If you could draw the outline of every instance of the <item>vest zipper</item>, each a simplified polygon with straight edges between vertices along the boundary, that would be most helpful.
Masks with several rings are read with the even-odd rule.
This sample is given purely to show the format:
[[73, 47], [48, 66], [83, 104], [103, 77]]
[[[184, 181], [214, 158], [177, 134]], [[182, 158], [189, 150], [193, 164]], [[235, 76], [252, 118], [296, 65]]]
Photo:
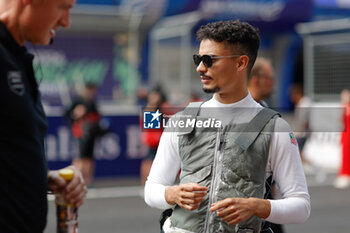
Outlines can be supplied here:
[[211, 187], [209, 195], [209, 199], [208, 208], [206, 215], [204, 231], [204, 233], [210, 233], [210, 223], [212, 223], [213, 222], [215, 213], [213, 213], [209, 212], [209, 207], [210, 209], [212, 203], [216, 202], [216, 197], [217, 199], [216, 193], [215, 191], [218, 186], [218, 182], [220, 179], [219, 177], [221, 173], [221, 164], [219, 167], [219, 162], [221, 162], [222, 153], [223, 145], [225, 141], [226, 132], [227, 126], [225, 126], [222, 130], [222, 128], [218, 130], [216, 141], [216, 148], [214, 154], [213, 174], [212, 178]]

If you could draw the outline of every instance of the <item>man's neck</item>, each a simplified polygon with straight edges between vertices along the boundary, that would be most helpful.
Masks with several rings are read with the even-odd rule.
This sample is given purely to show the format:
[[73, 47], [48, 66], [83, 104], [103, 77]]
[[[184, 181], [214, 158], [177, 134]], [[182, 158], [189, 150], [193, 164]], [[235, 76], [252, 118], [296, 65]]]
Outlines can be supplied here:
[[7, 29], [19, 45], [22, 46], [24, 45], [24, 40], [22, 41], [21, 39], [19, 27], [19, 22], [18, 22], [20, 14], [22, 10], [22, 8], [20, 4], [20, 1], [0, 1], [0, 21], [2, 21], [5, 25]]
[[251, 95], [254, 100], [260, 103], [263, 99], [261, 99], [257, 92], [254, 88], [250, 87], [248, 88]]
[[230, 104], [235, 103], [245, 98], [248, 94], [248, 90], [244, 89], [246, 90], [243, 90], [239, 93], [234, 93], [234, 95], [230, 94], [232, 93], [227, 94], [223, 93], [216, 93], [214, 94], [214, 98], [218, 101], [223, 104]]

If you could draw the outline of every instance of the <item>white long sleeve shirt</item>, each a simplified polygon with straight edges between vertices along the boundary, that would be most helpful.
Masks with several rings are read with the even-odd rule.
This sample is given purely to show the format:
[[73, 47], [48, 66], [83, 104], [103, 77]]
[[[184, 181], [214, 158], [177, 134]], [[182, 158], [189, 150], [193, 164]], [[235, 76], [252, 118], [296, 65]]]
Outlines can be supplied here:
[[[271, 204], [271, 211], [269, 216], [266, 220], [272, 222], [281, 224], [294, 223], [300, 223], [306, 221], [310, 213], [310, 197], [308, 191], [305, 177], [300, 158], [298, 147], [291, 135], [291, 129], [287, 122], [281, 118], [277, 118], [275, 126], [275, 130], [271, 138], [268, 161], [266, 169], [266, 178], [272, 174], [282, 196], [282, 199], [276, 200], [269, 200]], [[163, 209], [174, 207], [165, 202], [165, 191], [167, 187], [173, 185], [181, 166], [181, 160], [179, 156], [177, 132], [164, 132], [161, 138], [157, 153], [145, 186], [145, 202], [152, 207]], [[250, 94], [243, 99], [233, 104], [222, 104], [214, 98], [202, 104], [202, 108], [210, 108], [214, 107], [216, 114], [215, 118], [219, 118], [225, 126], [232, 118], [234, 124], [250, 122], [255, 115], [262, 109], [261, 105], [254, 101]], [[251, 108], [251, 111], [240, 111], [241, 108]], [[226, 112], [220, 113], [220, 107]], [[228, 108], [231, 113], [226, 113]]]

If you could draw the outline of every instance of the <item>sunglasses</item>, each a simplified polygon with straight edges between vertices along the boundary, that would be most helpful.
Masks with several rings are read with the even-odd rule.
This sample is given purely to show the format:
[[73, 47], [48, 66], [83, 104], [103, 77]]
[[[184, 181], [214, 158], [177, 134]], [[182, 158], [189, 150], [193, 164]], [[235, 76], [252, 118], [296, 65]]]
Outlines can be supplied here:
[[224, 58], [237, 57], [242, 55], [238, 55], [222, 56], [208, 55], [204, 55], [200, 56], [199, 54], [194, 54], [193, 56], [193, 60], [196, 66], [200, 66], [199, 65], [202, 61], [204, 65], [208, 68], [210, 68], [212, 66], [213, 62], [213, 60]]

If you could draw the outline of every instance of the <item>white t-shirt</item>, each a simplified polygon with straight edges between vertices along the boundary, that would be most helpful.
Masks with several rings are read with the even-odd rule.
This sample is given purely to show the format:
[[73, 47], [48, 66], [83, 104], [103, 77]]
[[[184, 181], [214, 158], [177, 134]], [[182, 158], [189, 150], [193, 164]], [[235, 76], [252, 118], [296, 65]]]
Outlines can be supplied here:
[[[271, 139], [268, 162], [266, 169], [266, 178], [272, 174], [283, 199], [275, 200], [270, 200], [271, 206], [271, 212], [267, 220], [271, 222], [282, 224], [291, 223], [300, 223], [306, 221], [310, 213], [310, 198], [308, 191], [305, 177], [300, 158], [298, 147], [290, 134], [291, 130], [287, 122], [281, 118], [277, 118], [274, 132]], [[181, 160], [179, 156], [177, 132], [164, 132], [159, 143], [158, 150], [145, 186], [145, 202], [152, 207], [163, 209], [174, 207], [166, 202], [165, 197], [165, 191], [168, 186], [172, 186], [175, 181], [181, 165]], [[217, 101], [214, 97], [202, 105], [203, 108], [208, 108], [215, 107], [216, 117], [220, 118], [224, 125], [232, 119], [234, 124], [241, 123], [248, 123], [263, 107], [254, 101], [249, 93], [244, 99], [232, 104], [223, 104]], [[231, 115], [226, 112], [222, 114], [216, 109], [232, 109]], [[250, 108], [250, 111], [240, 111], [240, 108]]]

